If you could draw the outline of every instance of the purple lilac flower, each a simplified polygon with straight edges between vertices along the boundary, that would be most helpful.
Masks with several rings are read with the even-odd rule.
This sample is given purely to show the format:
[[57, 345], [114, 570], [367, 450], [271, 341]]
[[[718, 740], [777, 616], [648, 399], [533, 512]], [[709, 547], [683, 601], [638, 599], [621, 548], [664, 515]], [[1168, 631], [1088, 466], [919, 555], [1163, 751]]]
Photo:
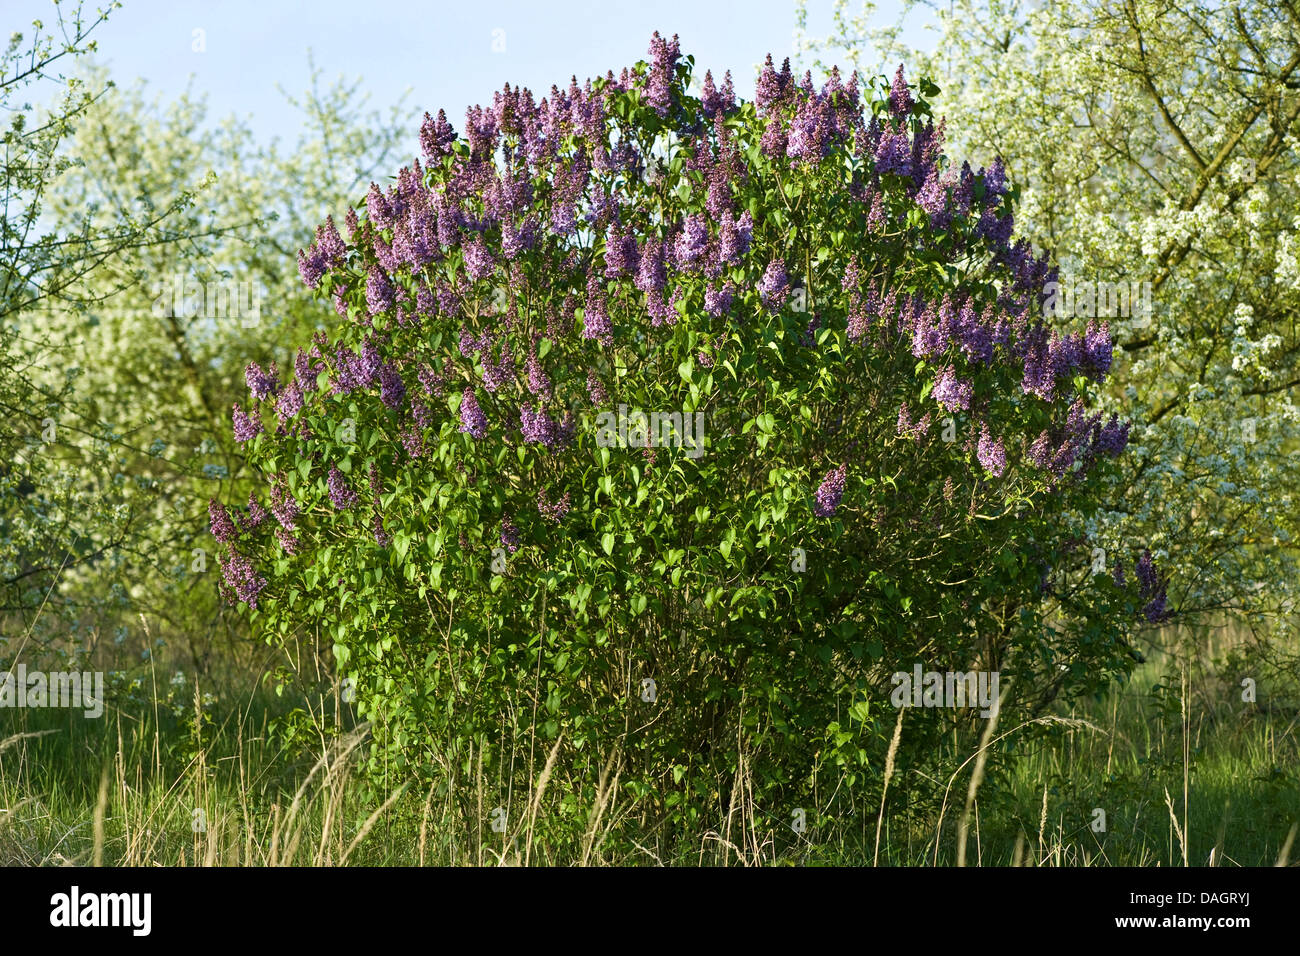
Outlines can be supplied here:
[[542, 444], [549, 448], [555, 444], [555, 425], [542, 407], [535, 410], [530, 405], [523, 405], [520, 410], [521, 431], [525, 442], [532, 444]]
[[652, 56], [646, 92], [646, 102], [662, 117], [666, 117], [671, 101], [671, 93], [677, 61], [680, 57], [679, 39], [675, 34], [671, 41], [665, 41], [657, 31], [653, 34], [648, 53]]
[[846, 477], [846, 466], [842, 464], [837, 468], [827, 473], [817, 491], [815, 496], [814, 513], [819, 517], [829, 517], [833, 515], [839, 506], [845, 489]]
[[981, 170], [985, 188], [984, 202], [990, 207], [995, 206], [998, 200], [1005, 191], [1005, 168], [1001, 157], [996, 157], [987, 171]]
[[436, 373], [431, 366], [426, 364], [419, 369], [418, 379], [425, 394], [435, 397], [440, 397], [445, 394], [446, 382], [443, 376]]
[[[324, 369], [323, 364], [310, 362], [311, 356], [300, 348], [297, 352], [294, 365], [295, 369], [295, 378], [301, 390], [309, 392], [318, 388], [317, 377]], [[319, 351], [314, 349], [312, 354], [319, 358]]]
[[495, 262], [483, 239], [479, 237], [464, 247], [464, 254], [466, 270], [471, 280], [477, 281], [491, 275], [495, 266]]
[[640, 256], [635, 284], [638, 289], [647, 294], [663, 290], [666, 284], [666, 270], [663, 245], [652, 237], [647, 239]]
[[461, 424], [458, 431], [469, 434], [476, 439], [481, 439], [487, 436], [487, 420], [479, 406], [473, 388], [465, 388], [459, 409]]
[[251, 531], [260, 526], [269, 516], [269, 512], [257, 501], [254, 493], [250, 492], [246, 515], [240, 514], [238, 519], [244, 531]]
[[[492, 358], [492, 346], [486, 343], [479, 355], [483, 368], [482, 378], [485, 389], [490, 393], [495, 393], [514, 382], [516, 374], [513, 355], [509, 340], [502, 344], [499, 361], [494, 362]], [[485, 342], [490, 342], [485, 333]]]
[[1161, 588], [1156, 595], [1143, 609], [1143, 613], [1147, 620], [1152, 623], [1157, 623], [1168, 616], [1167, 607], [1167, 601], [1165, 589]]
[[971, 303], [967, 302], [960, 310], [956, 325], [956, 336], [963, 351], [971, 361], [989, 365], [993, 362], [994, 338], [992, 330], [977, 316]]
[[927, 302], [918, 294], [912, 299], [912, 329], [913, 341], [912, 354], [918, 358], [929, 358], [943, 353], [947, 347], [942, 328], [935, 305]]
[[900, 407], [896, 425], [896, 431], [899, 436], [908, 436], [912, 429], [912, 425], [910, 409], [908, 403], [904, 402]]
[[906, 132], [890, 133], [883, 134], [875, 152], [876, 170], [881, 175], [891, 174], [906, 177], [912, 177], [912, 146]]
[[928, 411], [918, 420], [912, 421], [909, 406], [905, 403], [901, 406], [896, 426], [897, 434], [902, 437], [917, 440], [923, 438], [927, 434], [931, 424], [931, 416]]
[[570, 493], [566, 491], [559, 499], [553, 502], [549, 500], [546, 490], [542, 489], [538, 494], [537, 503], [540, 514], [547, 520], [557, 524], [569, 513], [571, 506]]
[[900, 64], [894, 78], [889, 96], [889, 103], [890, 111], [895, 118], [902, 119], [906, 118], [910, 113], [913, 105], [913, 101], [904, 76], [904, 67]]
[[806, 163], [817, 163], [828, 155], [837, 130], [835, 119], [828, 101], [819, 96], [813, 95], [802, 99], [791, 123], [786, 146], [786, 154], [789, 158]]
[[327, 476], [328, 494], [335, 508], [339, 510], [345, 510], [351, 507], [357, 500], [357, 494], [347, 486], [345, 478], [336, 466], [331, 466]]
[[340, 342], [336, 348], [334, 358], [335, 372], [331, 385], [331, 394], [347, 394], [361, 386], [356, 377], [357, 355], [347, 346]]
[[472, 358], [488, 346], [491, 337], [486, 333], [480, 336], [474, 336], [467, 327], [463, 327], [459, 336], [458, 345], [460, 353], [467, 358]]
[[275, 394], [278, 388], [277, 377], [273, 362], [269, 372], [265, 371], [255, 362], [250, 362], [246, 367], [245, 377], [246, 383], [254, 399], [263, 400]]
[[386, 312], [392, 309], [395, 299], [394, 289], [386, 273], [377, 266], [371, 266], [368, 271], [366, 285], [366, 300], [370, 315], [375, 316]]
[[1167, 607], [1166, 588], [1155, 566], [1149, 550], [1145, 550], [1135, 565], [1135, 572], [1138, 579], [1140, 598], [1148, 602], [1143, 609], [1143, 614], [1149, 622], [1156, 623], [1167, 617]]
[[300, 511], [299, 503], [288, 490], [286, 483], [281, 479], [272, 487], [271, 496], [271, 512], [284, 530], [292, 532], [295, 528], [295, 521]]
[[378, 511], [373, 514], [372, 525], [372, 532], [376, 542], [380, 548], [386, 548], [391, 544], [392, 538], [390, 534], [386, 531], [384, 527], [382, 514]]
[[623, 230], [616, 225], [611, 225], [607, 234], [605, 259], [606, 263], [605, 273], [607, 278], [613, 279], [636, 271], [638, 262], [637, 247], [635, 237], [631, 230]]
[[587, 282], [587, 294], [584, 306], [584, 314], [582, 335], [584, 339], [595, 339], [606, 345], [611, 345], [613, 341], [612, 326], [606, 310], [606, 300], [604, 291], [596, 280], [594, 275]]
[[730, 70], [726, 71], [723, 84], [720, 90], [716, 89], [711, 72], [706, 70], [702, 91], [701, 104], [701, 110], [707, 117], [711, 118], [720, 113], [727, 113], [735, 108], [735, 97]]
[[352, 370], [354, 378], [359, 387], [367, 387], [374, 383], [378, 377], [382, 361], [379, 351], [373, 340], [367, 339], [363, 344], [359, 359], [353, 362]]
[[783, 101], [795, 90], [788, 57], [779, 73], [774, 69], [772, 57], [768, 54], [756, 85], [755, 102], [759, 110], [766, 110]]
[[220, 560], [228, 600], [231, 595], [247, 604], [250, 609], [256, 609], [259, 595], [267, 583], [265, 579], [256, 573], [251, 560], [246, 556], [233, 549], [228, 555], [223, 555]]
[[1090, 322], [1084, 337], [1082, 350], [1084, 362], [1090, 375], [1094, 381], [1101, 382], [1107, 374], [1112, 364], [1112, 343], [1107, 322], [1099, 326]]
[[303, 283], [314, 290], [318, 287], [327, 267], [323, 257], [314, 246], [310, 252], [300, 249], [297, 256], [299, 274]]
[[959, 378], [951, 366], [947, 366], [942, 370], [932, 392], [932, 396], [950, 411], [969, 410], [973, 392], [973, 386], [970, 381]]
[[551, 381], [545, 372], [537, 353], [537, 341], [541, 336], [536, 336], [530, 349], [526, 364], [527, 386], [531, 394], [545, 396], [550, 394], [552, 387]]
[[1002, 439], [993, 439], [988, 430], [987, 424], [983, 424], [978, 442], [977, 455], [978, 459], [982, 466], [995, 477], [1001, 477], [1005, 471], [1007, 466], [1006, 452]]
[[457, 138], [456, 132], [447, 122], [444, 110], [440, 109], [435, 120], [426, 112], [420, 133], [421, 146], [425, 156], [431, 162], [438, 162], [452, 153], [452, 148]]
[[705, 292], [705, 309], [709, 315], [717, 317], [729, 312], [733, 303], [735, 291], [735, 285], [728, 280], [719, 288], [709, 287]]
[[511, 555], [519, 549], [521, 535], [519, 529], [513, 521], [511, 516], [507, 513], [502, 518], [500, 536], [500, 541]]
[[882, 194], [879, 192], [875, 193], [868, 215], [867, 222], [868, 228], [872, 231], [878, 231], [882, 229], [885, 224], [885, 213]]
[[676, 242], [674, 249], [676, 265], [683, 270], [695, 263], [707, 250], [709, 236], [707, 222], [702, 214], [694, 214], [686, 218], [683, 229]]
[[299, 550], [299, 540], [296, 535], [281, 527], [275, 528], [275, 536], [283, 549], [287, 555], [292, 556], [297, 554]]
[[1153, 559], [1149, 550], [1144, 550], [1135, 566], [1135, 572], [1139, 583], [1141, 596], [1145, 599], [1153, 593], [1159, 584], [1158, 574], [1155, 569]]
[[1037, 468], [1041, 470], [1047, 470], [1052, 463], [1052, 443], [1048, 430], [1043, 430], [1038, 437], [1031, 445], [1026, 453], [1026, 459]]
[[281, 392], [276, 403], [276, 413], [280, 424], [285, 424], [302, 410], [304, 403], [302, 391], [296, 378]]
[[1012, 213], [1008, 213], [1000, 217], [995, 214], [993, 210], [987, 208], [982, 214], [976, 229], [976, 234], [987, 239], [990, 244], [996, 248], [1003, 249], [1008, 248], [1014, 227], [1014, 217]]
[[936, 167], [930, 172], [916, 197], [917, 204], [928, 214], [931, 230], [943, 230], [951, 223], [951, 214], [947, 211], [948, 199], [946, 186]]
[[772, 260], [767, 267], [763, 276], [757, 286], [760, 297], [770, 312], [774, 313], [780, 310], [790, 293], [789, 279], [783, 260], [778, 258]]
[[385, 363], [380, 367], [379, 378], [381, 393], [381, 401], [389, 408], [396, 409], [400, 407], [406, 395], [406, 387], [395, 366], [389, 363]]
[[766, 121], [767, 125], [760, 141], [760, 149], [763, 155], [772, 159], [780, 159], [786, 156], [788, 141], [788, 136], [785, 129], [785, 120], [778, 114], [773, 114]]
[[209, 502], [210, 531], [220, 544], [228, 544], [237, 534], [236, 528], [224, 506], [214, 498]]
[[418, 421], [421, 417], [420, 412], [423, 408], [427, 413], [427, 406], [423, 403], [416, 403], [413, 410], [416, 412], [417, 422], [415, 426], [406, 426], [399, 432], [399, 439], [408, 455], [413, 460], [419, 459], [426, 451], [422, 430], [426, 425]]
[[1113, 412], [1108, 422], [1101, 430], [1097, 442], [1097, 451], [1110, 457], [1117, 457], [1128, 444], [1131, 423], [1126, 421], [1121, 424]]
[[587, 376], [587, 386], [589, 397], [593, 405], [599, 407], [604, 405], [608, 398], [607, 391], [599, 379], [594, 370], [589, 370]]
[[246, 414], [237, 402], [233, 405], [232, 414], [233, 427], [235, 440], [239, 443], [243, 443], [253, 439], [262, 432], [262, 423], [258, 417]]

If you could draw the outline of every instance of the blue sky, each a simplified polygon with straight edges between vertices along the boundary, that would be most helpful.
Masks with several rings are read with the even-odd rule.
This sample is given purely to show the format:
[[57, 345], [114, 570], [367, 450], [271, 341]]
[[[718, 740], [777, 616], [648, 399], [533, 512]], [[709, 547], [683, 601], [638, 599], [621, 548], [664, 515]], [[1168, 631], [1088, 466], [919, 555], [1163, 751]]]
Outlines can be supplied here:
[[[328, 84], [339, 76], [362, 79], [372, 107], [386, 108], [410, 89], [407, 103], [420, 111], [444, 108], [458, 129], [468, 105], [491, 102], [491, 94], [506, 82], [530, 87], [539, 97], [574, 74], [581, 80], [643, 59], [652, 31], [680, 35], [683, 53], [695, 55], [697, 69], [732, 70], [740, 95], [752, 93], [754, 69], [768, 51], [778, 60], [792, 54], [795, 22], [794, 0], [656, 0], [652, 3], [605, 0], [559, 0], [548, 3], [493, 0], [427, 3], [393, 0], [260, 0], [128, 0], [96, 32], [100, 60], [108, 64], [119, 84], [143, 77], [154, 93], [180, 93], [192, 79], [194, 92], [206, 95], [212, 120], [234, 114], [245, 118], [259, 138], [295, 139], [298, 120], [276, 87], [297, 95], [309, 86], [308, 49]], [[5, 0], [3, 28], [26, 31], [35, 16], [54, 23], [51, 0]], [[830, 0], [812, 0], [809, 32], [823, 35], [830, 26]], [[888, 0], [880, 5], [892, 20], [897, 5]], [[919, 29], [908, 35], [923, 42]]]

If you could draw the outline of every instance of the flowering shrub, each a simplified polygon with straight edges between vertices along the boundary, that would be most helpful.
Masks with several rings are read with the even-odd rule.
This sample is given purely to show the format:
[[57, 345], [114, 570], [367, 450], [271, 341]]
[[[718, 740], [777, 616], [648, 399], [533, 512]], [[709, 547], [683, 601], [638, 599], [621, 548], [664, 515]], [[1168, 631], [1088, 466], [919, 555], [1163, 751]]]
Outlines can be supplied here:
[[[332, 635], [338, 672], [355, 680], [357, 707], [375, 722], [375, 767], [434, 768], [456, 800], [473, 773], [501, 782], [502, 805], [532, 784], [532, 752], [561, 738], [559, 816], [583, 826], [611, 767], [640, 812], [694, 826], [726, 814], [740, 771], [762, 812], [788, 819], [790, 806], [827, 806], [810, 782], [820, 766], [842, 767], [841, 806], [878, 770], [896, 716], [888, 706], [891, 673], [919, 663], [1001, 671], [1011, 708], [1096, 689], [1126, 667], [1125, 614], [1159, 599], [1163, 584], [1146, 557], [1129, 585], [1117, 560], [1091, 564], [1076, 528], [1127, 439], [1128, 424], [1088, 413], [1087, 392], [1109, 369], [1112, 343], [1104, 325], [1057, 335], [1036, 317], [1054, 269], [1011, 235], [1014, 196], [997, 162], [980, 171], [949, 165], [928, 104], [898, 75], [877, 87], [833, 73], [820, 89], [767, 61], [751, 104], [706, 73], [701, 97], [686, 94], [694, 61], [656, 33], [649, 62], [542, 98], [510, 86], [467, 114], [463, 138], [440, 113], [421, 128], [423, 155], [385, 190], [375, 184], [341, 231], [327, 219], [300, 258], [301, 276], [347, 319], [332, 342], [323, 334], [298, 352], [291, 374], [250, 367], [248, 408], [233, 409], [235, 433], [266, 480], [268, 507], [211, 511], [228, 593], [261, 617], [273, 638], [304, 630]], [[903, 764], [946, 728], [978, 720], [967, 712], [925, 713], [909, 724]]]

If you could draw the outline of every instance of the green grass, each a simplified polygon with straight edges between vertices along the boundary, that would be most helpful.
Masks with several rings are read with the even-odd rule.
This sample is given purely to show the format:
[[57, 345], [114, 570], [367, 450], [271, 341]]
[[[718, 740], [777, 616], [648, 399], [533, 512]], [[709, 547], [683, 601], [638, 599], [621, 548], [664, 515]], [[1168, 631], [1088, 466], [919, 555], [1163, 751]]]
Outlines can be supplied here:
[[[12, 865], [305, 865], [686, 864], [870, 864], [876, 857], [876, 819], [843, 829], [822, 821], [801, 836], [757, 807], [669, 849], [651, 832], [629, 849], [614, 850], [601, 841], [602, 824], [618, 811], [615, 786], [605, 815], [582, 838], [550, 843], [545, 799], [525, 800], [538, 808], [501, 834], [492, 832], [482, 779], [457, 796], [411, 784], [376, 792], [357, 771], [365, 728], [324, 736], [291, 712], [309, 700], [226, 687], [214, 698], [201, 688], [157, 684], [149, 669], [134, 688], [118, 688], [100, 720], [86, 720], [78, 710], [0, 710], [0, 863]], [[1161, 689], [1168, 660], [1162, 656], [1140, 667], [1131, 682], [1095, 703], [1056, 711], [1054, 724], [997, 728], [988, 752], [994, 757], [968, 804], [974, 747], [955, 740], [946, 755], [952, 777], [931, 784], [949, 790], [942, 822], [889, 802], [880, 823], [880, 865], [957, 864], [963, 817], [967, 828], [965, 864], [1071, 866], [1273, 865], [1290, 859], [1300, 813], [1300, 746], [1294, 709], [1242, 702], [1214, 675]], [[534, 788], [545, 792], [553, 768], [540, 762]], [[346, 719], [337, 701], [316, 699], [315, 708]], [[1097, 809], [1105, 812], [1105, 832], [1094, 830]]]

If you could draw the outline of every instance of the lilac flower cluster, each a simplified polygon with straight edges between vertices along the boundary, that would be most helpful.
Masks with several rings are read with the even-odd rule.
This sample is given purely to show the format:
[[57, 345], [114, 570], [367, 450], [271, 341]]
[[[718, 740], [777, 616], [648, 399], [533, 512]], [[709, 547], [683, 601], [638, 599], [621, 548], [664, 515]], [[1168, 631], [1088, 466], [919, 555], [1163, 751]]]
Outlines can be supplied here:
[[606, 294], [594, 275], [588, 280], [586, 300], [584, 306], [582, 335], [584, 339], [594, 339], [606, 345], [613, 345], [612, 325], [608, 316]]
[[228, 544], [235, 538], [237, 531], [225, 507], [215, 499], [211, 499], [209, 505], [210, 531], [219, 543]]
[[389, 363], [383, 363], [379, 369], [380, 397], [384, 405], [392, 409], [400, 408], [406, 396], [406, 387], [396, 367]]
[[516, 373], [513, 355], [510, 344], [507, 340], [502, 345], [499, 359], [494, 362], [492, 356], [492, 348], [489, 343], [480, 351], [479, 356], [483, 366], [482, 380], [485, 390], [494, 394], [515, 381]]
[[351, 507], [358, 499], [357, 493], [347, 486], [345, 477], [336, 466], [331, 466], [327, 478], [328, 494], [332, 503], [337, 510], [345, 510]]
[[331, 217], [327, 216], [326, 220], [316, 230], [315, 241], [309, 250], [298, 250], [298, 263], [300, 276], [303, 282], [312, 289], [316, 289], [325, 273], [332, 268], [340, 267], [346, 259], [346, 248]]
[[237, 514], [239, 523], [243, 531], [248, 532], [257, 528], [267, 519], [269, 513], [256, 499], [255, 493], [250, 492], [246, 512]]
[[281, 392], [276, 402], [276, 414], [281, 425], [285, 425], [302, 410], [304, 403], [303, 391], [295, 377]]
[[300, 511], [299, 503], [289, 491], [287, 485], [282, 479], [273, 485], [271, 493], [271, 511], [279, 524], [285, 531], [291, 532], [295, 530], [295, 523]]
[[728, 114], [736, 108], [736, 101], [730, 69], [725, 72], [722, 88], [716, 88], [711, 71], [706, 70], [705, 76], [702, 87], [701, 110], [706, 117], [713, 118], [719, 114]]
[[519, 550], [521, 538], [520, 530], [514, 522], [511, 515], [505, 514], [502, 518], [499, 540], [509, 553], [513, 554]]
[[229, 553], [221, 555], [220, 562], [223, 578], [223, 589], [228, 601], [233, 604], [237, 600], [246, 603], [250, 609], [256, 609], [259, 596], [267, 584], [266, 579], [257, 573], [248, 557], [233, 549]]
[[675, 34], [671, 41], [665, 41], [656, 30], [652, 37], [649, 50], [652, 60], [645, 86], [646, 102], [662, 117], [667, 117], [671, 101], [671, 94], [677, 62], [680, 58], [680, 50], [678, 38]]
[[561, 522], [571, 509], [571, 500], [570, 493], [566, 491], [557, 501], [551, 501], [545, 489], [538, 491], [537, 503], [538, 509], [543, 518], [557, 524]]
[[920, 419], [913, 421], [911, 415], [911, 410], [906, 402], [900, 408], [895, 430], [899, 436], [915, 440], [924, 437], [928, 432], [931, 422], [930, 412], [925, 412]]
[[838, 468], [832, 470], [826, 474], [815, 495], [814, 512], [818, 517], [829, 517], [834, 515], [841, 501], [845, 488], [847, 471], [845, 465], [841, 464]]
[[264, 400], [274, 395], [278, 388], [276, 367], [272, 362], [269, 371], [265, 371], [255, 362], [251, 362], [246, 366], [245, 377], [246, 384], [255, 400]]
[[940, 373], [931, 394], [934, 399], [943, 405], [951, 412], [970, 410], [973, 393], [973, 382], [958, 377], [952, 366], [947, 366]]
[[1145, 550], [1135, 565], [1135, 574], [1138, 579], [1140, 599], [1146, 603], [1141, 611], [1150, 623], [1158, 623], [1168, 616], [1166, 586], [1156, 568], [1149, 550]]
[[466, 388], [463, 394], [459, 410], [461, 424], [458, 430], [463, 433], [467, 433], [476, 439], [486, 438], [487, 432], [487, 420], [478, 403], [474, 390], [470, 388]]
[[551, 381], [545, 372], [537, 353], [537, 345], [540, 335], [535, 337], [526, 362], [526, 372], [527, 386], [531, 394], [545, 397], [550, 394], [552, 387]]
[[1001, 477], [1005, 472], [1007, 465], [1006, 451], [1002, 439], [993, 439], [989, 432], [987, 424], [984, 424], [981, 429], [977, 449], [977, 458], [982, 466], [995, 477]]
[[762, 301], [771, 313], [778, 312], [791, 292], [788, 274], [783, 260], [778, 258], [772, 260], [767, 267], [762, 278], [758, 284], [757, 289]]
[[572, 437], [576, 428], [576, 424], [571, 413], [566, 413], [564, 419], [558, 422], [551, 418], [542, 407], [535, 409], [529, 405], [523, 405], [520, 410], [520, 430], [525, 442], [531, 444], [541, 444], [550, 449], [554, 449], [567, 443]]
[[233, 434], [236, 441], [240, 443], [250, 441], [262, 432], [262, 423], [256, 415], [249, 416], [236, 402], [232, 409]]

